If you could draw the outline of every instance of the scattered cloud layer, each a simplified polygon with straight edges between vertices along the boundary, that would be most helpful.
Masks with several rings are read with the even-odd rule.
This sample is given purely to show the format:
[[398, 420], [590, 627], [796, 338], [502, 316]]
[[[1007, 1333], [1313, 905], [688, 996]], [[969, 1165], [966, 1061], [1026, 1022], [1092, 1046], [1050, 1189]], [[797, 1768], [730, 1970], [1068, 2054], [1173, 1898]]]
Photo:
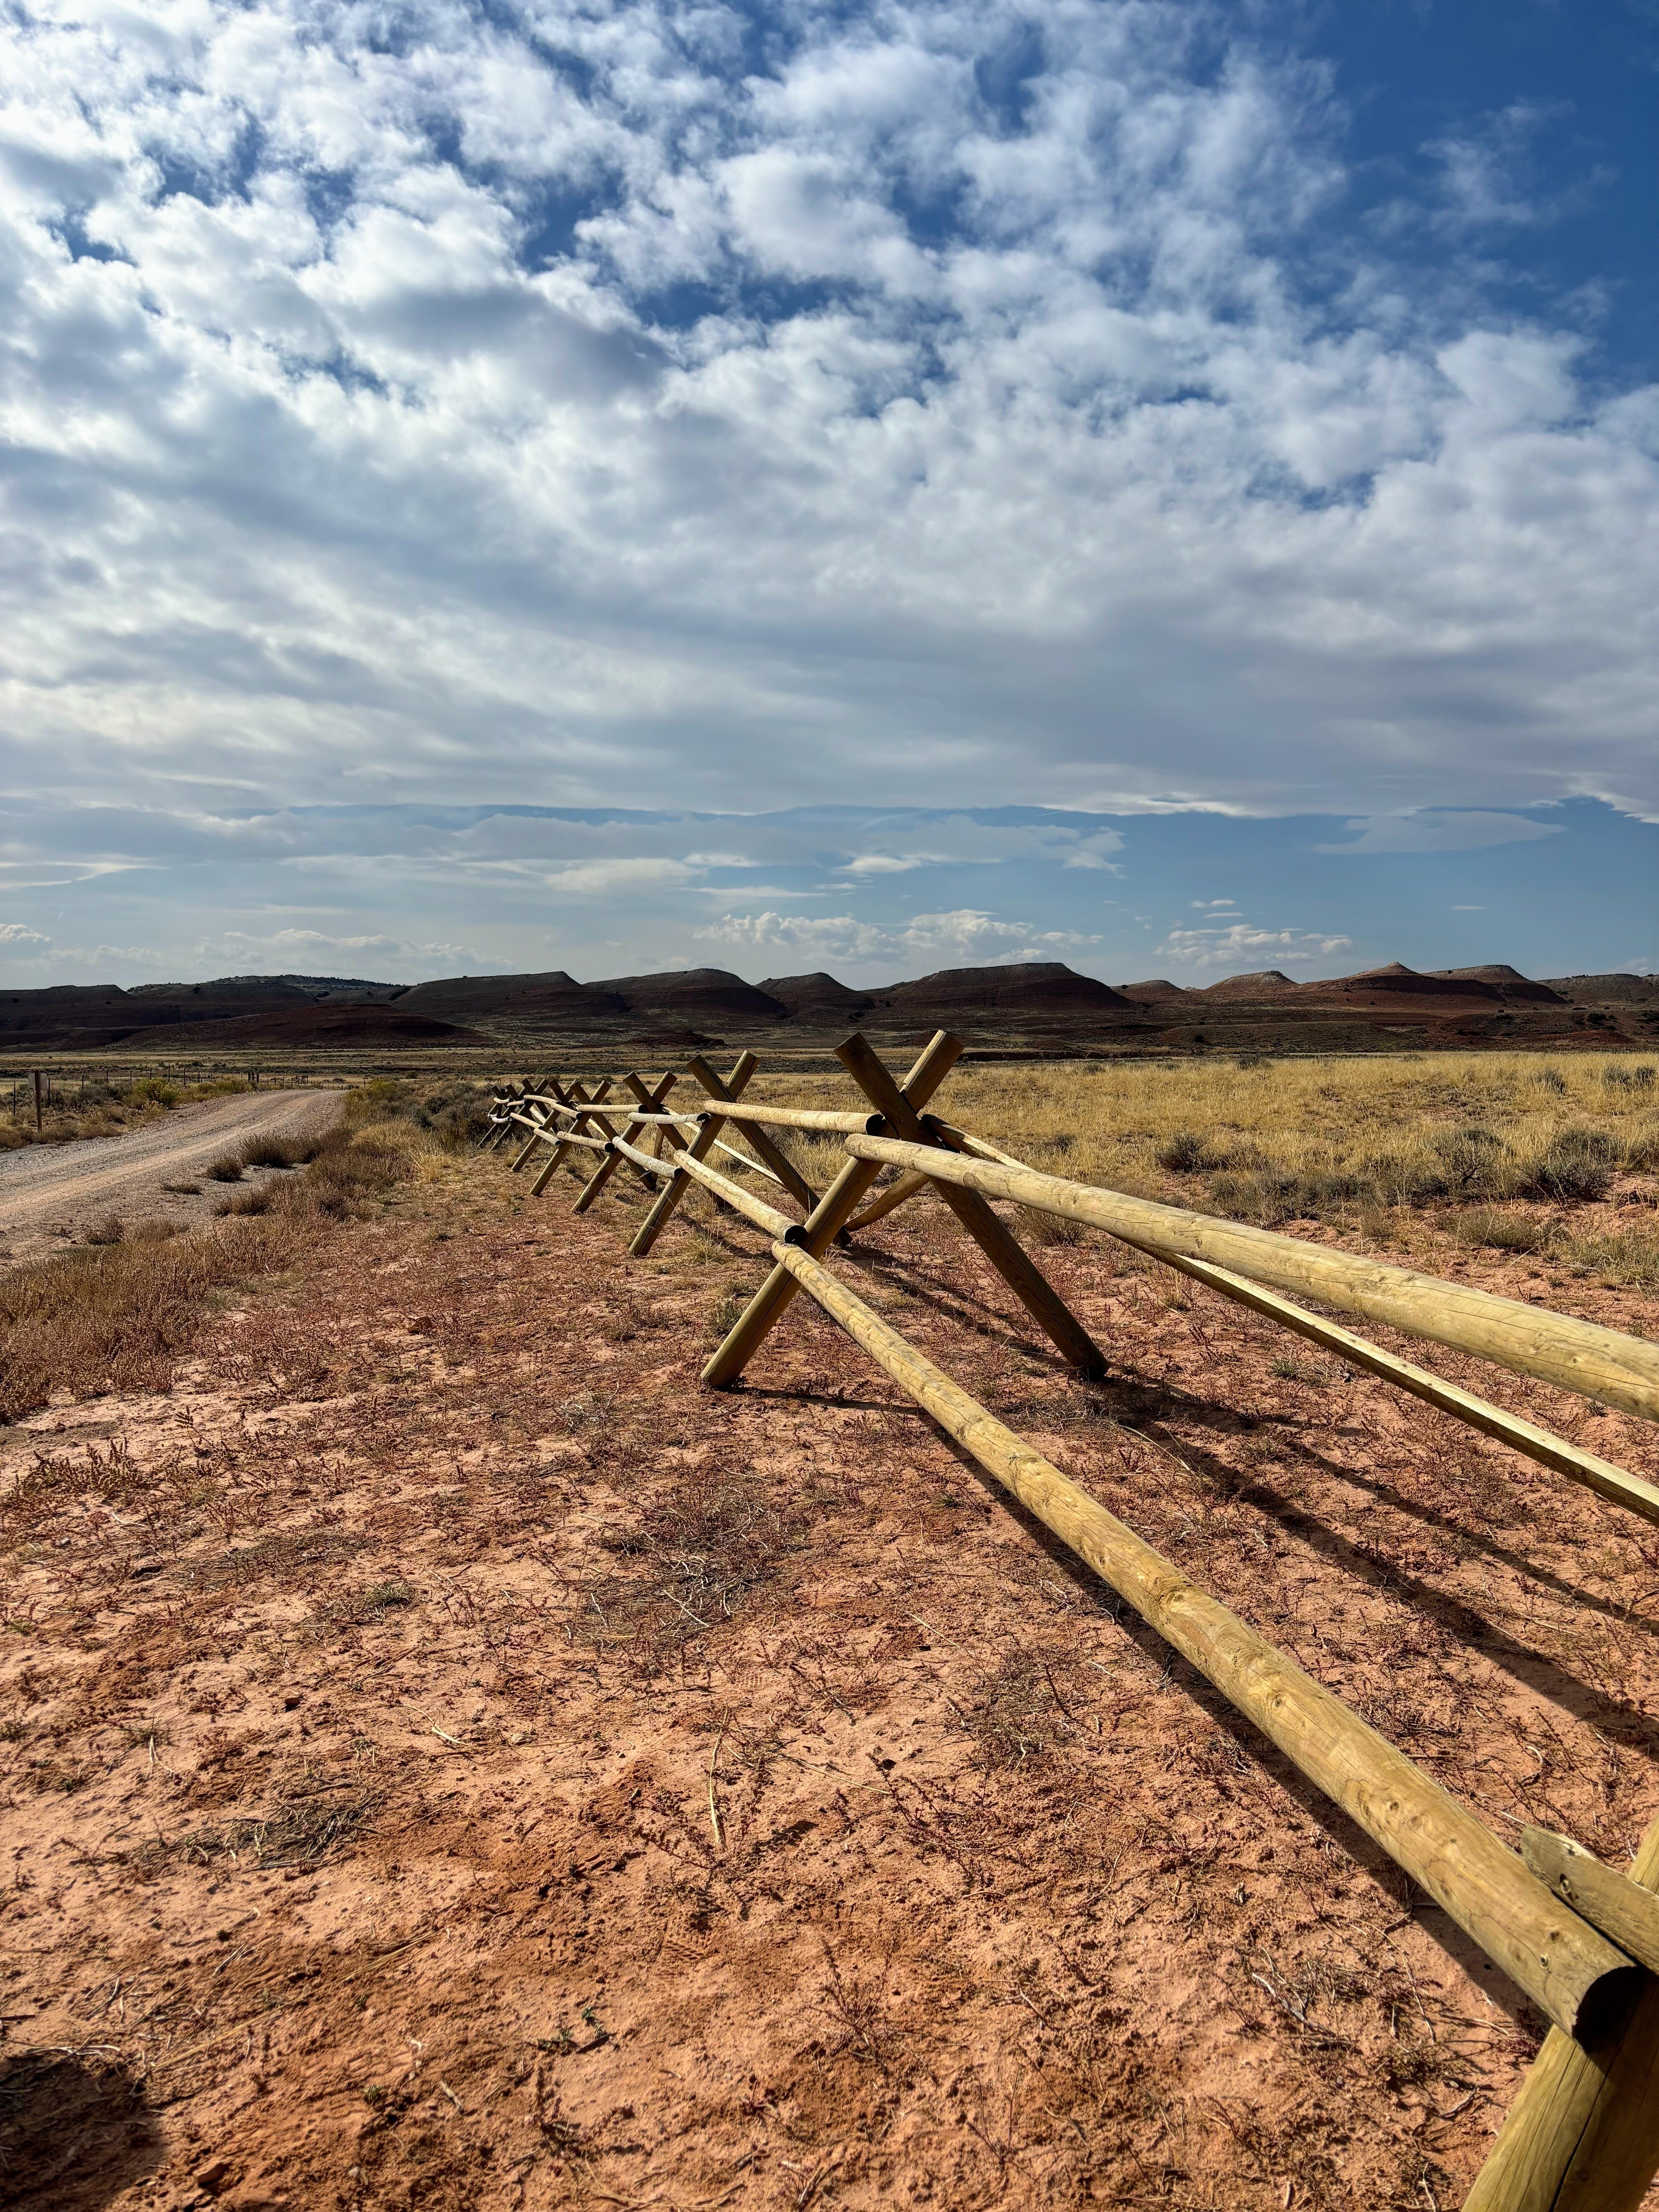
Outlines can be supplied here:
[[745, 915], [727, 914], [718, 923], [694, 933], [700, 942], [720, 948], [753, 967], [755, 955], [784, 955], [812, 969], [831, 961], [864, 971], [873, 963], [890, 979], [919, 965], [928, 967], [987, 965], [1072, 958], [1103, 944], [1102, 935], [1069, 931], [1042, 931], [1027, 923], [1003, 921], [987, 911], [964, 908], [917, 915], [900, 925], [883, 927], [850, 916], [804, 917], [767, 912]]
[[[76, 814], [57, 878], [107, 866], [97, 808], [193, 807], [198, 836], [246, 809], [433, 799], [710, 809], [1022, 799], [1117, 813], [1171, 805], [1261, 812], [1509, 807], [1587, 793], [1654, 811], [1659, 677], [1651, 534], [1659, 483], [1659, 394], [1592, 374], [1577, 309], [1498, 307], [1480, 259], [1533, 212], [1522, 109], [1444, 140], [1431, 196], [1365, 228], [1349, 221], [1345, 118], [1328, 80], [1257, 11], [1169, 0], [884, 0], [757, 15], [717, 0], [506, 1], [162, 0], [145, 9], [37, 8], [12, 16], [0, 110], [0, 430], [10, 455], [0, 695], [6, 781]], [[561, 898], [618, 895], [638, 850], [572, 866], [548, 889]], [[934, 849], [873, 842], [847, 860], [865, 875], [930, 866]], [[1413, 223], [1480, 231], [1480, 251], [1413, 259]], [[1110, 866], [1109, 848], [1082, 842], [1069, 866]]]
[[1183, 968], [1200, 970], [1218, 969], [1247, 973], [1267, 968], [1329, 961], [1333, 956], [1352, 951], [1352, 939], [1339, 933], [1324, 935], [1295, 929], [1265, 929], [1241, 921], [1223, 927], [1172, 929], [1156, 950]]
[[1562, 823], [1474, 809], [1452, 811], [1428, 809], [1414, 813], [1350, 819], [1344, 827], [1352, 835], [1346, 842], [1323, 843], [1317, 849], [1334, 854], [1459, 852], [1510, 843], [1527, 842], [1562, 834]]
[[[1300, 974], [1338, 972], [1393, 959], [1437, 968], [1503, 957], [1540, 975], [1621, 967], [1644, 946], [1659, 830], [1590, 801], [1547, 809], [1548, 836], [1516, 836], [1531, 817], [1507, 817], [1475, 835], [1464, 817], [1284, 817], [1157, 812], [1107, 818], [1033, 808], [809, 807], [748, 816], [605, 808], [353, 805], [264, 811], [157, 805], [82, 808], [36, 800], [11, 808], [0, 850], [0, 978], [9, 984], [189, 980], [233, 972], [304, 972], [407, 981], [441, 974], [562, 968], [587, 978], [712, 962], [756, 977], [828, 965], [851, 983], [880, 984], [945, 965], [1060, 958], [1109, 981], [1284, 965]], [[56, 856], [76, 839], [98, 848], [98, 872], [76, 877]], [[1389, 834], [1372, 848], [1362, 838], [1376, 819]]]

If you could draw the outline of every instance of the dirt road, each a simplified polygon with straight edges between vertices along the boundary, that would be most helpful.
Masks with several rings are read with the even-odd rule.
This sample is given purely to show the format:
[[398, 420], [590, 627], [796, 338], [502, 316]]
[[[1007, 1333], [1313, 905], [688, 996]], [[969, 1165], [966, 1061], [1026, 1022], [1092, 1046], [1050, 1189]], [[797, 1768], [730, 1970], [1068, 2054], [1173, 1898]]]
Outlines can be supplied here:
[[184, 1224], [206, 1219], [228, 1187], [206, 1182], [198, 1194], [165, 1186], [202, 1182], [209, 1164], [257, 1133], [293, 1136], [325, 1128], [340, 1110], [340, 1094], [288, 1091], [234, 1097], [179, 1108], [147, 1127], [112, 1139], [33, 1146], [0, 1156], [0, 1265], [36, 1257], [83, 1238], [88, 1230], [114, 1217], [127, 1220], [161, 1216]]

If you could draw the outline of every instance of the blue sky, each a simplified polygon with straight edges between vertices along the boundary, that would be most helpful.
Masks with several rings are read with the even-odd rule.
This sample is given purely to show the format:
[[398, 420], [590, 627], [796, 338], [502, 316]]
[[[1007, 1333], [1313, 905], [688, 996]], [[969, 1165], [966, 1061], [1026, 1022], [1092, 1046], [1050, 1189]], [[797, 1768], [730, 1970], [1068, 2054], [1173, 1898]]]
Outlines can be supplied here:
[[1659, 963], [1659, 278], [1652, 250], [1659, 21], [1650, 4], [1212, 8], [1162, 0], [848, 0], [834, 10], [678, 1], [94, 3], [0, 15], [0, 975], [23, 983], [291, 968], [398, 975], [558, 964], [587, 975], [708, 958], [754, 975], [823, 964], [864, 980], [1047, 951], [1108, 976], [1510, 958], [1537, 973]]

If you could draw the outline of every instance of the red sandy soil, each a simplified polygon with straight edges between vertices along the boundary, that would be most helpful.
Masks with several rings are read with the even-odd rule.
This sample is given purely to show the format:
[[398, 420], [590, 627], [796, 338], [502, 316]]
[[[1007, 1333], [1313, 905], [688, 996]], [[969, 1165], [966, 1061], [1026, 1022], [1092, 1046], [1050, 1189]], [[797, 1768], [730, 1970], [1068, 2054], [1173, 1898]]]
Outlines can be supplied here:
[[[409, 1196], [383, 1222], [330, 1232], [299, 1275], [235, 1302], [166, 1395], [58, 1406], [2, 1440], [6, 1961], [0, 1968], [0, 2142], [13, 2201], [38, 2208], [430, 2208], [922, 2206], [1450, 2207], [1461, 2199], [1540, 2036], [1540, 2021], [1431, 1905], [1097, 1583], [1007, 1505], [803, 1298], [732, 1395], [696, 1387], [721, 1304], [759, 1279], [759, 1243], [744, 1229], [674, 1227], [644, 1266], [623, 1256], [629, 1210], [609, 1197], [582, 1218], [482, 1159]], [[946, 1215], [911, 1208], [836, 1263], [953, 1373], [1513, 1838], [1523, 1817], [1564, 1828], [1618, 1863], [1659, 1807], [1659, 1548], [1647, 1526], [1183, 1283], [1082, 1244], [1040, 1252], [1112, 1354], [1115, 1379], [1089, 1389], [1060, 1373]], [[1486, 1370], [1478, 1386], [1654, 1474], [1652, 1431]], [[1537, 1275], [1533, 1261], [1462, 1261], [1468, 1278], [1650, 1330], [1652, 1303]]]

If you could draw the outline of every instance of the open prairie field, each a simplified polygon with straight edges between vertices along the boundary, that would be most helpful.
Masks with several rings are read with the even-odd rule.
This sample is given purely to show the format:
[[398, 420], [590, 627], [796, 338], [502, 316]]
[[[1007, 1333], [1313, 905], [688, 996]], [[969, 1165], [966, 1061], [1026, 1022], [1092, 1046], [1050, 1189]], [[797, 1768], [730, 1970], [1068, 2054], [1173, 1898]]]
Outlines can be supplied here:
[[[697, 1373], [769, 1264], [764, 1235], [696, 1193], [646, 1261], [625, 1257], [647, 1201], [620, 1173], [591, 1211], [471, 1150], [476, 1093], [363, 1084], [310, 1164], [250, 1165], [209, 1228], [119, 1237], [0, 1277], [10, 1394], [0, 1445], [0, 1735], [7, 1841], [0, 2018], [0, 2172], [18, 2203], [58, 2208], [438, 2208], [1166, 2205], [1215, 2212], [1459, 2204], [1544, 2031], [1541, 2016], [1400, 1871], [1070, 1554], [1021, 1514], [804, 1297], [730, 1394], [702, 1391]], [[943, 1206], [921, 1196], [835, 1255], [836, 1273], [996, 1413], [1510, 1838], [1537, 1821], [1620, 1865], [1659, 1808], [1659, 1530], [1093, 1231], [1007, 1215], [1109, 1355], [1103, 1382], [1071, 1376]], [[1639, 1060], [1480, 1054], [1413, 1060], [958, 1069], [936, 1109], [1037, 1165], [1393, 1260], [1650, 1337], [1659, 1330], [1659, 1099]], [[1376, 1330], [1378, 1340], [1653, 1480], [1653, 1429], [1577, 1396]], [[846, 1079], [795, 1075], [749, 1094], [845, 1107]], [[790, 1154], [822, 1188], [834, 1146], [792, 1135]]]

